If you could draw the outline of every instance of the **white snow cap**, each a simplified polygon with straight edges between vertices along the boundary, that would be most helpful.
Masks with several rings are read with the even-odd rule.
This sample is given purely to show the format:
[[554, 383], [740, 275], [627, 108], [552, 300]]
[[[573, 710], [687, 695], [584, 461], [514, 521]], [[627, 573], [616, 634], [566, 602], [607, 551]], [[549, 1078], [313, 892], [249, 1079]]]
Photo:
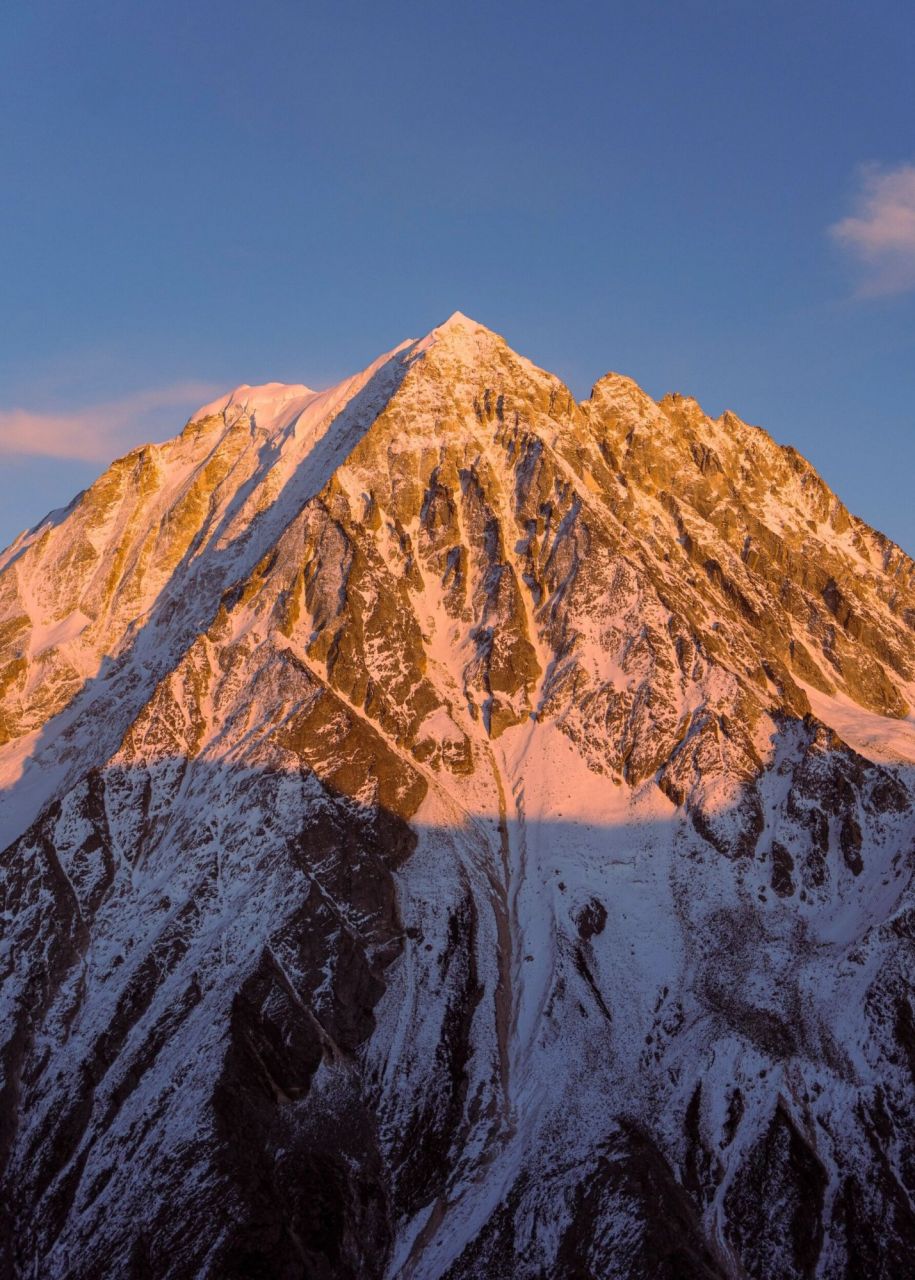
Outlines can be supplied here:
[[434, 328], [416, 344], [416, 352], [421, 353], [427, 351], [438, 343], [447, 342], [450, 349], [460, 351], [465, 348], [469, 354], [473, 349], [473, 339], [481, 335], [492, 337], [496, 336], [490, 329], [459, 311], [455, 311], [440, 325]]
[[258, 385], [241, 384], [232, 391], [203, 406], [189, 420], [197, 421], [206, 417], [222, 413], [235, 406], [248, 413], [253, 413], [259, 426], [268, 428], [299, 413], [317, 393], [303, 384], [286, 384], [279, 381]]
[[471, 330], [485, 327], [475, 321], [459, 310], [455, 310], [442, 325], [438, 326], [439, 331], [458, 329], [461, 328]]
[[[320, 393], [302, 384], [288, 384], [277, 381], [259, 385], [241, 384], [229, 392], [200, 407], [188, 420], [192, 422], [223, 413], [235, 406], [254, 415], [259, 426], [267, 429], [283, 424], [302, 411], [308, 402]], [[383, 357], [385, 359], [404, 347], [415, 343], [417, 350], [424, 351], [446, 336], [452, 339], [482, 331], [491, 332], [484, 326], [459, 311], [455, 311], [440, 325], [435, 327], [423, 338], [417, 341], [409, 339]]]

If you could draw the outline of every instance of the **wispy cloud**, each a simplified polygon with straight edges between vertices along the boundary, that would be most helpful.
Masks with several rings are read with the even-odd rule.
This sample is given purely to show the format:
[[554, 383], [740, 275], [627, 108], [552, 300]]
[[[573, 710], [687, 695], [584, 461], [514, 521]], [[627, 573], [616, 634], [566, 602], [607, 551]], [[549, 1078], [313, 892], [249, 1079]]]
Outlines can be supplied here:
[[182, 424], [179, 419], [216, 395], [220, 389], [210, 384], [186, 382], [165, 387], [140, 391], [117, 400], [103, 402], [66, 412], [44, 413], [22, 408], [0, 409], [0, 454], [14, 454], [109, 462], [118, 454], [148, 440], [176, 434]]
[[915, 164], [904, 164], [894, 168], [867, 166], [862, 169], [853, 213], [830, 227], [832, 237], [853, 255], [862, 269], [860, 293], [867, 296], [895, 294], [915, 289]]

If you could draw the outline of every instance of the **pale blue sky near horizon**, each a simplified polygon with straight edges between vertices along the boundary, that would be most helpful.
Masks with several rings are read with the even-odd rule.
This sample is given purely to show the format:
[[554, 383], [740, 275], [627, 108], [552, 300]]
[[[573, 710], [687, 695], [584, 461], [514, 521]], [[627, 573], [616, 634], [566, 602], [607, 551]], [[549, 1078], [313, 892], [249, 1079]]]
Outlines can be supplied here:
[[5, 10], [0, 88], [0, 298], [0, 546], [69, 498], [133, 443], [175, 435], [195, 405], [240, 383], [279, 380], [325, 386], [459, 309], [502, 333], [514, 347], [565, 379], [580, 397], [610, 368], [634, 377], [655, 397], [679, 389], [716, 415], [728, 407], [806, 454], [852, 510], [915, 552], [915, 95], [912, 91], [915, 12], [909, 3], [790, 2], [583, 3], [304, 3], [287, 0], [140, 3], [136, 0], [35, 0]]

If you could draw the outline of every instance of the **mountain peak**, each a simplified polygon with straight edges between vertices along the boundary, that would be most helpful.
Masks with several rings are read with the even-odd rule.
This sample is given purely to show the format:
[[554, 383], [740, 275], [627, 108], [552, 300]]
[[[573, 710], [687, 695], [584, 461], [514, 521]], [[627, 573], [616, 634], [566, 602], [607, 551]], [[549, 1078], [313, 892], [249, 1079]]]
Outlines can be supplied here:
[[418, 350], [425, 351], [436, 345], [445, 345], [452, 350], [473, 353], [480, 339], [498, 341], [503, 340], [490, 329], [459, 311], [455, 311], [441, 324], [432, 329], [418, 344]]
[[666, 393], [658, 402], [659, 407], [670, 416], [680, 417], [692, 422], [698, 422], [704, 420], [707, 416], [699, 402], [692, 396], [675, 391]]
[[460, 312], [331, 388], [245, 384], [205, 407], [177, 440], [130, 455], [0, 560], [0, 909], [4, 925], [0, 1044], [0, 1275], [24, 1257], [43, 1275], [239, 1275], [339, 1274], [473, 1280], [524, 1258], [513, 1274], [644, 1276], [670, 1272], [674, 1248], [705, 1278], [904, 1272], [915, 1238], [903, 1189], [914, 1162], [911, 951], [915, 814], [915, 564], [845, 511], [808, 465], [735, 419], [710, 420], [684, 396], [656, 402], [627, 377], [608, 373], [584, 404], [489, 330]]
[[438, 332], [461, 330], [471, 331], [487, 327], [475, 321], [459, 310], [455, 310], [437, 329]]
[[247, 415], [255, 420], [257, 427], [270, 431], [280, 428], [293, 420], [318, 393], [303, 384], [287, 384], [279, 382], [270, 382], [265, 384], [253, 385], [244, 383], [200, 408], [189, 420], [191, 424], [213, 416], [222, 415], [226, 420]]

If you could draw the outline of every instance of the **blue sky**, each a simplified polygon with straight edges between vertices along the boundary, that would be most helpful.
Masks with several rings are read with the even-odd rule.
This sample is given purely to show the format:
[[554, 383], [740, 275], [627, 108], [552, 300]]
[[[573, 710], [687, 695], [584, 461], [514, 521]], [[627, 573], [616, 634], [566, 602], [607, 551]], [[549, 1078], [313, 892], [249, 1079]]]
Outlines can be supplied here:
[[566, 3], [308, 3], [303, 0], [138, 1], [34, 0], [5, 11], [0, 105], [3, 199], [0, 204], [0, 544], [84, 487], [108, 459], [141, 440], [174, 435], [191, 409], [223, 388], [275, 379], [326, 385], [460, 308], [563, 377], [580, 396], [609, 368], [632, 375], [656, 397], [673, 388], [696, 396], [710, 413], [730, 408], [806, 454], [852, 508], [915, 553], [915, 95], [912, 91], [915, 15], [909, 3]]

